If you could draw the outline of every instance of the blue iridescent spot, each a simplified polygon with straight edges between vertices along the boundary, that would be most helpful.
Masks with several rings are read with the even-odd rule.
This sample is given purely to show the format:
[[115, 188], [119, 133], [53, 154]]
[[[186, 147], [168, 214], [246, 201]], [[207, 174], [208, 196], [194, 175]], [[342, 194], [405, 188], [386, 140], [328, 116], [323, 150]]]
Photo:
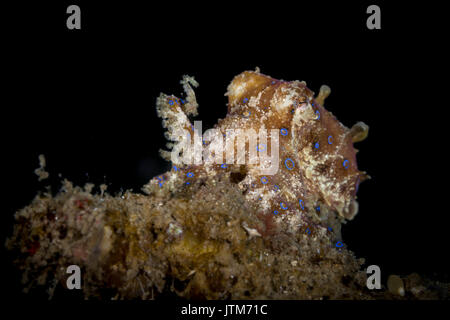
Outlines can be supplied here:
[[288, 134], [288, 130], [284, 128], [283, 127], [280, 131], [280, 134], [284, 136], [286, 136]]
[[182, 99], [180, 99], [182, 104], [184, 104], [186, 102]]
[[302, 199], [299, 199], [299, 204], [301, 209], [304, 210], [305, 208], [304, 207], [304, 203]]
[[278, 185], [274, 185], [273, 189], [276, 191], [280, 190], [279, 189]]
[[330, 146], [333, 142], [333, 139], [331, 135], [329, 136], [328, 137], [328, 144], [330, 144]]
[[221, 167], [222, 168], [226, 169], [227, 167], [227, 165], [226, 164], [222, 164]]
[[279, 212], [276, 210], [274, 210], [275, 211], [273, 212], [276, 216]]
[[319, 120], [320, 118], [320, 114], [319, 110], [315, 110], [317, 111], [315, 112], [317, 115], [316, 120]]
[[336, 245], [335, 243], [336, 247], [341, 248], [339, 247], [343, 247], [344, 244], [340, 241], [338, 241], [337, 243], [336, 241]]
[[188, 176], [189, 178], [194, 176], [194, 173], [192, 172], [188, 172], [187, 174], [187, 178]]
[[330, 227], [328, 227], [328, 231], [332, 232], [334, 230]]
[[348, 169], [349, 165], [349, 161], [347, 159], [343, 161], [343, 167], [346, 169]]
[[[289, 158], [288, 157], [285, 161], [285, 165], [288, 170], [292, 170], [295, 166], [295, 164], [293, 160]], [[288, 162], [292, 164], [288, 166]]]
[[284, 210], [288, 209], [288, 207], [284, 202], [280, 202], [280, 207]]
[[261, 183], [263, 184], [267, 184], [268, 182], [268, 178], [264, 176], [264, 177], [261, 178]]
[[307, 234], [311, 234], [311, 232], [309, 228], [307, 228], [306, 231]]
[[320, 212], [320, 206], [317, 206], [316, 209], [317, 212]]
[[258, 144], [257, 149], [258, 152], [263, 151], [267, 150], [266, 149], [266, 144]]
[[174, 104], [173, 100], [169, 100], [169, 105], [173, 105]]
[[174, 164], [173, 169], [176, 171], [178, 171], [177, 165], [176, 167]]
[[316, 142], [314, 146], [317, 150], [319, 147], [319, 142]]
[[244, 98], [243, 101], [245, 104], [248, 100], [248, 98]]

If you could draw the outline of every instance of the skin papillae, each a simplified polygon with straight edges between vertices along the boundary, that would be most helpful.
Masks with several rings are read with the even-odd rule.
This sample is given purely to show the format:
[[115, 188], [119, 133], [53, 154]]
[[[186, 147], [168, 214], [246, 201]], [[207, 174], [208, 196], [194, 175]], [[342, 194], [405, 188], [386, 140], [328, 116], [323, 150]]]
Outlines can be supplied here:
[[[258, 69], [237, 75], [228, 88], [228, 114], [215, 127], [228, 136], [228, 129], [242, 128], [286, 130], [280, 136], [279, 170], [262, 181], [256, 164], [229, 164], [225, 166], [215, 163], [190, 164], [174, 163], [171, 170], [153, 179], [143, 187], [144, 194], [128, 192], [113, 196], [101, 188], [97, 193], [92, 185], [76, 187], [66, 180], [59, 194], [41, 193], [26, 207], [17, 212], [14, 232], [5, 245], [13, 252], [15, 263], [22, 273], [22, 284], [25, 291], [46, 289], [51, 297], [66, 289], [67, 267], [74, 264], [80, 266], [82, 274], [82, 294], [87, 298], [116, 299], [154, 299], [166, 294], [192, 299], [369, 299], [380, 297], [380, 293], [366, 289], [366, 274], [362, 268], [363, 259], [356, 259], [341, 241], [340, 228], [342, 222], [353, 218], [357, 211], [356, 192], [359, 183], [366, 175], [357, 169], [354, 144], [367, 136], [368, 127], [360, 122], [349, 130], [322, 106], [330, 88], [323, 86], [316, 99], [304, 82], [276, 80], [261, 74]], [[198, 85], [193, 78], [185, 76], [181, 82], [186, 93], [183, 99], [163, 94], [157, 99], [157, 110], [167, 131], [168, 148], [174, 150], [184, 139], [179, 134], [181, 128], [195, 135], [189, 118], [197, 115], [197, 104], [192, 86]], [[162, 156], [170, 160], [171, 151], [162, 151]], [[289, 169], [285, 165], [285, 158], [290, 158]]]

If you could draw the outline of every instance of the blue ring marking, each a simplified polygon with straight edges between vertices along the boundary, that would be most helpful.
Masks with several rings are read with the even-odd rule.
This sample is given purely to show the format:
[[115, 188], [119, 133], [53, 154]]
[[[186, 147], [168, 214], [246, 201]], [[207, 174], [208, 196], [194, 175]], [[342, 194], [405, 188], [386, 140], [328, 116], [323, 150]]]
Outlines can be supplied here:
[[244, 98], [243, 101], [245, 104], [248, 100], [248, 98]]
[[304, 210], [305, 209], [303, 200], [301, 199], [299, 199], [299, 204], [302, 210]]
[[222, 168], [226, 169], [227, 167], [227, 165], [226, 164], [222, 164], [221, 167]]
[[268, 178], [264, 176], [264, 177], [261, 178], [261, 183], [263, 184], [267, 184], [268, 182]]
[[184, 104], [186, 102], [182, 99], [180, 99], [182, 104]]
[[169, 100], [169, 105], [173, 106], [172, 105], [174, 104], [173, 100]]
[[185, 175], [187, 175], [187, 177], [191, 178], [192, 176], [193, 178], [194, 174], [193, 172], [189, 172]]
[[260, 202], [262, 199], [261, 195], [258, 199]]
[[307, 228], [306, 231], [307, 234], [311, 234], [311, 232], [309, 228]]
[[318, 206], [315, 208], [317, 212], [320, 212], [320, 206]]
[[[266, 151], [266, 144], [258, 144], [257, 146], [257, 150], [258, 152], [262, 151]], [[265, 149], [261, 150], [260, 146], [264, 146], [264, 148]]]
[[335, 246], [339, 248], [344, 246], [344, 245], [341, 241], [338, 241], [338, 243], [337, 241], [335, 245], [337, 245]]
[[316, 120], [319, 120], [320, 118], [320, 111], [318, 110], [317, 109], [315, 113], [317, 114]]
[[276, 216], [279, 212], [276, 210], [274, 210], [275, 211], [273, 212]]
[[160, 182], [159, 183], [159, 187], [162, 187], [163, 184]]
[[316, 142], [314, 145], [315, 148], [318, 149], [319, 149], [319, 142]]
[[[288, 170], [292, 170], [295, 166], [295, 164], [293, 160], [289, 158], [288, 157], [285, 161], [285, 165]], [[287, 163], [289, 161], [292, 163], [292, 167], [288, 167]]]
[[280, 202], [280, 206], [283, 210], [287, 210], [288, 208], [288, 207], [284, 202]]
[[328, 231], [332, 232], [334, 230], [330, 227], [328, 227]]
[[283, 127], [280, 131], [280, 134], [284, 136], [286, 136], [288, 134], [288, 130], [284, 128]]
[[274, 185], [274, 187], [273, 187], [275, 191], [278, 191], [279, 189], [278, 185]]
[[[333, 143], [333, 139], [331, 135], [329, 136], [328, 137], [328, 144], [330, 144], [330, 145]], [[331, 142], [330, 140], [331, 138]]]
[[177, 170], [178, 172], [179, 168], [176, 168], [178, 167], [174, 165], [173, 168], [176, 172]]
[[349, 162], [346, 158], [343, 162], [343, 165], [345, 169], [348, 169], [349, 166]]

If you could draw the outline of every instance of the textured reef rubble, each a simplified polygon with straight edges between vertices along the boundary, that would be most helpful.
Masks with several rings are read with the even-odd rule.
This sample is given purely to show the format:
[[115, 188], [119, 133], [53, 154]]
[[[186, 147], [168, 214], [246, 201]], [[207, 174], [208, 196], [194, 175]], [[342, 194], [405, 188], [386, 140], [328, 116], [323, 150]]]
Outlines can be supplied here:
[[[143, 187], [144, 194], [128, 192], [113, 196], [107, 193], [103, 184], [96, 193], [94, 186], [76, 187], [66, 180], [59, 194], [41, 193], [29, 205], [15, 213], [16, 223], [12, 237], [7, 240], [6, 246], [15, 252], [15, 262], [23, 275], [22, 280], [25, 292], [40, 287], [47, 289], [51, 297], [57, 288], [64, 288], [69, 265], [78, 264], [82, 271], [82, 293], [87, 298], [118, 299], [153, 299], [168, 294], [190, 299], [370, 299], [384, 297], [403, 298], [384, 290], [367, 290], [363, 259], [358, 259], [344, 245], [340, 231], [341, 224], [354, 217], [358, 210], [356, 195], [359, 183], [369, 176], [357, 169], [355, 143], [367, 137], [368, 127], [361, 122], [348, 129], [323, 107], [330, 88], [323, 86], [315, 99], [304, 82], [277, 80], [261, 74], [258, 69], [237, 75], [228, 88], [228, 115], [215, 126], [220, 137], [241, 136], [235, 129], [253, 129], [258, 134], [264, 130], [271, 132], [263, 148], [261, 143], [247, 149], [245, 156], [249, 157], [252, 149], [273, 154], [279, 146], [278, 170], [271, 174], [263, 171], [274, 164], [272, 157], [262, 168], [261, 163], [231, 164], [212, 162], [195, 162], [187, 165], [181, 162], [172, 162], [172, 169], [156, 177]], [[162, 151], [163, 158], [173, 160], [172, 154], [187, 139], [179, 132], [188, 132], [195, 142], [199, 135], [189, 118], [197, 115], [197, 104], [192, 86], [198, 85], [193, 78], [185, 76], [182, 81], [185, 93], [184, 99], [162, 94], [157, 100], [157, 109], [165, 128], [169, 151]], [[405, 279], [406, 298], [438, 298], [438, 294], [427, 290], [427, 286], [417, 275]], [[218, 137], [205, 134], [200, 142], [203, 155], [215, 156], [213, 148], [218, 144]], [[46, 178], [45, 160], [41, 158], [40, 178]]]

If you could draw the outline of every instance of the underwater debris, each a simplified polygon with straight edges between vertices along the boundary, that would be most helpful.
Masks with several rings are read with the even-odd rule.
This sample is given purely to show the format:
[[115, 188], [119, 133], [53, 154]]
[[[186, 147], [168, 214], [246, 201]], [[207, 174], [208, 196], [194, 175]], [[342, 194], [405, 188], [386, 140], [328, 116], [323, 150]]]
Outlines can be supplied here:
[[390, 275], [388, 279], [387, 284], [388, 290], [392, 293], [398, 295], [403, 296], [405, 295], [405, 291], [403, 281], [399, 276], [395, 275]]
[[39, 168], [38, 168], [34, 171], [37, 176], [39, 177], [37, 181], [41, 181], [46, 179], [49, 177], [49, 173], [45, 170], [46, 165], [46, 161], [45, 156], [41, 154], [40, 156], [39, 154]]

